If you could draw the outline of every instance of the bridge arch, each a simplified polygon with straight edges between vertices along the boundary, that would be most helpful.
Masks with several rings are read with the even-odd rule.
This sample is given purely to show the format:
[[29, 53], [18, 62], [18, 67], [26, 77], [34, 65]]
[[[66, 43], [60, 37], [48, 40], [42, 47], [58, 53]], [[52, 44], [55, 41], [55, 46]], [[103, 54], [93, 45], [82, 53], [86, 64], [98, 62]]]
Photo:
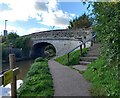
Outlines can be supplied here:
[[56, 49], [54, 45], [50, 43], [46, 42], [39, 42], [35, 44], [32, 46], [30, 57], [31, 55], [32, 58], [43, 57], [44, 58], [48, 56], [52, 56], [56, 55]]

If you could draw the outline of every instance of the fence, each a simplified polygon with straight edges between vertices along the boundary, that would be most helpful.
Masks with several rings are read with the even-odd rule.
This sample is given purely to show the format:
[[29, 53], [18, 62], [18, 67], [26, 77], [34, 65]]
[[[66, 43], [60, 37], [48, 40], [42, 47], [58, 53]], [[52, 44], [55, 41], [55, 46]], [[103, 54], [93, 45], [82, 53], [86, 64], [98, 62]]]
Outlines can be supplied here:
[[11, 83], [11, 97], [13, 98], [17, 98], [17, 91], [16, 80], [16, 76], [19, 72], [19, 68], [17, 67], [16, 66], [15, 58], [15, 54], [9, 54], [9, 58], [10, 70], [6, 70], [1, 72], [0, 77], [0, 86], [3, 85], [5, 86], [6, 85], [10, 83]]

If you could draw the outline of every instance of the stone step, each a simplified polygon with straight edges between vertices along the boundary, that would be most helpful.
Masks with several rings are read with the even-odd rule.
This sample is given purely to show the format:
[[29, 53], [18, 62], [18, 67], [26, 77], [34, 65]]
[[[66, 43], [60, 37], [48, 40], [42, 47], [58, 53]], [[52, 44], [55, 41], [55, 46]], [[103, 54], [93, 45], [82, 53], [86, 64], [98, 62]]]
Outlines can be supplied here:
[[75, 65], [72, 67], [80, 71], [85, 71], [87, 68], [87, 66], [83, 65]]
[[90, 62], [96, 60], [98, 58], [96, 57], [81, 57], [80, 60], [82, 61], [86, 61]]
[[98, 48], [99, 50], [100, 46], [93, 46], [89, 48], [92, 49], [97, 49]]
[[91, 62], [85, 61], [80, 61], [79, 64], [82, 65], [86, 65], [91, 64]]
[[98, 52], [99, 54], [99, 50], [90, 50], [87, 52], [93, 52], [94, 53]]
[[93, 55], [96, 55], [97, 58], [99, 55], [99, 53], [95, 53], [91, 52], [92, 53], [87, 53], [86, 57], [88, 55], [92, 55], [93, 58]]
[[85, 56], [83, 57], [98, 57], [99, 55], [99, 53], [88, 53], [83, 55]]
[[90, 50], [100, 50], [100, 46], [94, 46], [90, 47], [89, 51]]

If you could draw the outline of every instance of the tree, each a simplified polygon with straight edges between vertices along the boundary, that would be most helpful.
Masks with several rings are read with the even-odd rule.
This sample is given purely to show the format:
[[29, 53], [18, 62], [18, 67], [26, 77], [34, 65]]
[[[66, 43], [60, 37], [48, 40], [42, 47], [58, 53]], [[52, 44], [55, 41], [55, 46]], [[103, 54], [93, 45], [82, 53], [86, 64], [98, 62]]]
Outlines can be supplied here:
[[21, 48], [23, 52], [24, 57], [25, 56], [28, 56], [29, 54], [30, 46], [30, 44], [31, 46], [30, 41], [31, 43], [30, 38], [26, 37], [21, 37], [15, 33], [12, 32], [10, 33], [6, 36], [4, 37], [1, 46], [2, 44], [2, 57], [5, 58], [8, 56], [8, 50], [6, 49], [10, 44], [11, 42], [14, 48]]
[[91, 22], [89, 17], [84, 13], [83, 15], [77, 18], [77, 17], [69, 22], [69, 24], [68, 28], [71, 29], [85, 28], [87, 28], [91, 26], [92, 24], [92, 22]]
[[20, 37], [18, 38], [17, 38], [14, 44], [14, 47], [18, 48], [22, 48], [24, 56], [28, 56], [29, 55], [29, 51], [31, 46], [31, 42], [29, 37]]
[[11, 43], [15, 44], [13, 43], [15, 42], [18, 37], [19, 39], [19, 35], [15, 34], [17, 33], [12, 32], [10, 33], [6, 36], [6, 40], [7, 44]]

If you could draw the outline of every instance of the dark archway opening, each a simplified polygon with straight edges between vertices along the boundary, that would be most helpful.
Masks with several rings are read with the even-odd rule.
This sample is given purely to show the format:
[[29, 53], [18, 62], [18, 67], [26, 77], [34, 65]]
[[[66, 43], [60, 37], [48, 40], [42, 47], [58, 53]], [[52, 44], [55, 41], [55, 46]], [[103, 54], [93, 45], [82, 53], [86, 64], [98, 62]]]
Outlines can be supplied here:
[[52, 57], [56, 55], [56, 51], [55, 47], [51, 44], [46, 42], [43, 42], [35, 44], [32, 48], [31, 55], [30, 54], [31, 58], [36, 59], [34, 58], [40, 57], [47, 58]]

